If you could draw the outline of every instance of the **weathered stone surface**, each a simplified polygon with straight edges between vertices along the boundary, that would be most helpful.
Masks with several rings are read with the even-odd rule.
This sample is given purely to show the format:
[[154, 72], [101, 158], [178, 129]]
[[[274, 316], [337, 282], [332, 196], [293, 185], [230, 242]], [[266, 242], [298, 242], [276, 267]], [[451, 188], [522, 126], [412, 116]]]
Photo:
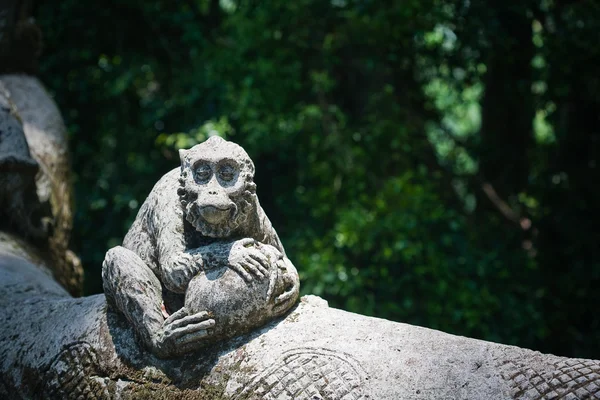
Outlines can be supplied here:
[[37, 268], [13, 257], [0, 256], [0, 282], [7, 287], [2, 295], [19, 287], [13, 302], [4, 302], [0, 322], [0, 398], [77, 399], [81, 394], [83, 398], [246, 399], [509, 399], [591, 399], [600, 397], [600, 361], [563, 358], [514, 347], [466, 338], [431, 330], [350, 313], [330, 308], [319, 298], [308, 296], [283, 320], [275, 321], [253, 332], [174, 359], [158, 359], [137, 342], [131, 325], [107, 309], [103, 295], [73, 299]]
[[236, 336], [263, 325], [270, 320], [285, 313], [294, 301], [284, 303], [278, 302], [277, 298], [287, 292], [287, 288], [295, 285], [298, 278], [295, 267], [288, 261], [269, 265], [268, 279], [245, 281], [240, 274], [226, 266], [202, 272], [191, 280], [186, 295], [184, 305], [192, 314], [207, 311], [215, 321], [212, 336], [206, 341], [211, 342], [221, 339]]
[[[179, 182], [177, 170], [166, 175], [150, 195], [122, 246], [108, 251], [104, 272], [113, 309], [109, 309], [104, 295], [74, 299], [52, 277], [52, 260], [41, 248], [15, 232], [0, 231], [0, 399], [328, 399], [332, 400], [365, 399], [600, 399], [600, 361], [565, 358], [467, 338], [328, 308], [326, 301], [310, 295], [280, 320], [266, 321], [285, 312], [297, 296], [297, 276], [268, 220], [257, 203], [233, 203], [246, 207], [246, 218], [227, 218], [226, 197], [206, 203], [198, 202], [215, 189], [202, 179], [207, 168], [200, 169], [197, 185], [184, 181], [199, 170], [193, 153], [183, 152], [183, 163], [192, 173]], [[174, 358], [159, 358], [147, 350], [148, 344], [131, 318], [123, 318], [122, 311], [142, 320], [153, 314], [162, 328], [167, 320], [188, 322], [201, 328], [190, 333], [201, 340], [177, 343], [166, 354]], [[222, 152], [213, 150], [223, 143], [213, 141], [208, 150], [210, 171], [218, 173]], [[0, 119], [14, 134], [20, 126], [9, 106]], [[4, 155], [14, 150], [23, 161], [28, 159], [22, 140], [13, 138]], [[169, 268], [163, 269], [162, 255], [175, 256]], [[265, 264], [249, 262], [260, 254], [266, 258]], [[160, 306], [173, 313], [166, 321]], [[179, 324], [172, 332], [191, 324]], [[221, 331], [207, 336], [208, 330]], [[246, 189], [254, 187], [246, 181]]]
[[[11, 105], [0, 106], [4, 111], [0, 118], [0, 124], [9, 124], [12, 119], [18, 121], [19, 127], [12, 123], [12, 134], [9, 142], [7, 130], [0, 127], [0, 160], [9, 156], [14, 160], [16, 153], [20, 154], [18, 171], [13, 167], [11, 180], [15, 183], [17, 178], [27, 183], [18, 190], [14, 190], [3, 183], [4, 179], [0, 183], [4, 193], [24, 193], [22, 200], [19, 196], [12, 195], [13, 206], [4, 208], [3, 213], [18, 221], [16, 232], [27, 239], [36, 238], [36, 245], [49, 253], [49, 265], [56, 279], [74, 295], [81, 295], [83, 279], [83, 269], [79, 260], [68, 248], [72, 224], [72, 195], [66, 131], [61, 115], [54, 102], [36, 78], [24, 75], [0, 75], [0, 98], [6, 99], [0, 101]], [[20, 216], [25, 212], [36, 220], [38, 226], [28, 227], [26, 223], [27, 219]], [[16, 144], [17, 136], [26, 141], [25, 146]], [[1, 167], [3, 172], [8, 167]]]
[[0, 218], [0, 229], [9, 230], [14, 230], [26, 238], [38, 240], [46, 236], [46, 230], [41, 220], [46, 216], [42, 211], [43, 207], [36, 194], [36, 184], [35, 177], [38, 170], [38, 164], [32, 157], [15, 104], [10, 98], [9, 92], [0, 80], [0, 189]]
[[259, 204], [254, 181], [254, 165], [245, 151], [238, 145], [218, 137], [213, 137], [189, 150], [180, 150], [181, 167], [166, 174], [155, 186], [141, 207], [137, 217], [121, 246], [112, 249], [107, 253], [103, 268], [103, 285], [110, 305], [127, 319], [147, 348], [160, 357], [177, 357], [216, 341], [248, 331], [285, 312], [296, 302], [299, 289], [299, 279], [295, 268], [287, 257], [276, 232]]

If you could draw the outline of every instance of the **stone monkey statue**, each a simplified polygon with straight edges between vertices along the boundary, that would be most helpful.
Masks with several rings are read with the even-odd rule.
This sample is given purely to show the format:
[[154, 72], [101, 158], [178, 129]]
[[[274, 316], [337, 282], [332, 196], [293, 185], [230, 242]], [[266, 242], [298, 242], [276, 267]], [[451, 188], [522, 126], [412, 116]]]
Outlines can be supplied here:
[[36, 241], [45, 240], [49, 229], [51, 229], [49, 217], [51, 213], [48, 203], [41, 203], [37, 195], [35, 178], [39, 168], [38, 163], [33, 159], [20, 121], [15, 108], [5, 87], [0, 82], [0, 189], [0, 229], [16, 232], [30, 240]]
[[[104, 289], [109, 305], [124, 314], [144, 344], [158, 357], [165, 358], [178, 356], [198, 349], [209, 342], [244, 332], [286, 312], [297, 300], [299, 285], [297, 272], [287, 257], [276, 232], [259, 204], [254, 183], [254, 165], [242, 147], [218, 137], [213, 137], [189, 150], [180, 150], [181, 168], [174, 169], [159, 180], [142, 206], [122, 245], [109, 250], [106, 255], [102, 272]], [[189, 284], [196, 276], [194, 292], [185, 294]]]

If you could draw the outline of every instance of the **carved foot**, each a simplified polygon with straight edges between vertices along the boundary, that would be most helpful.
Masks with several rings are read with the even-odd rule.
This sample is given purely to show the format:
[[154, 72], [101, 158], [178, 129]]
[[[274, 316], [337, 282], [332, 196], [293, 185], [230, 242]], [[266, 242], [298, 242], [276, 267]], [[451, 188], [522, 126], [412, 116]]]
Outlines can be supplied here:
[[203, 347], [205, 339], [211, 335], [215, 322], [207, 312], [203, 311], [195, 314], [189, 315], [187, 310], [185, 306], [164, 320], [163, 329], [154, 336], [152, 342], [152, 351], [158, 358], [170, 358], [180, 356], [190, 352], [193, 352]]

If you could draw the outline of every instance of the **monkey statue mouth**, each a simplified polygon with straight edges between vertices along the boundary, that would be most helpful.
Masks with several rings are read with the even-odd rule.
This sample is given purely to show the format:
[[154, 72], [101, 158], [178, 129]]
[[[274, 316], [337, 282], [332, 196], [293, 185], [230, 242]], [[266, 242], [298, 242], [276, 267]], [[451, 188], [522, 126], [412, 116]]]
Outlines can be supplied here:
[[192, 202], [186, 205], [186, 220], [199, 232], [206, 237], [219, 238], [228, 237], [236, 229], [246, 216], [243, 212], [243, 208], [238, 207], [235, 203], [213, 204], [200, 204], [197, 202]]
[[209, 205], [200, 207], [199, 211], [202, 218], [207, 222], [211, 224], [218, 224], [222, 223], [233, 216], [233, 214], [235, 211], [235, 207], [232, 203], [227, 205]]

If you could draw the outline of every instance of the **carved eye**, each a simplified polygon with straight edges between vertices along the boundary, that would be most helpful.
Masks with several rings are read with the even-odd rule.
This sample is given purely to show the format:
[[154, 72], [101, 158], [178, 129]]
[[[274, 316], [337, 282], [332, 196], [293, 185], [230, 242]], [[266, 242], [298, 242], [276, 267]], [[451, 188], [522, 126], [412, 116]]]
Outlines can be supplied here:
[[222, 167], [221, 167], [219, 171], [219, 178], [224, 181], [228, 182], [234, 179], [235, 175], [235, 169], [230, 165], [226, 165]]
[[208, 181], [212, 175], [212, 171], [209, 165], [203, 164], [196, 168], [195, 173], [196, 180], [201, 182]]

